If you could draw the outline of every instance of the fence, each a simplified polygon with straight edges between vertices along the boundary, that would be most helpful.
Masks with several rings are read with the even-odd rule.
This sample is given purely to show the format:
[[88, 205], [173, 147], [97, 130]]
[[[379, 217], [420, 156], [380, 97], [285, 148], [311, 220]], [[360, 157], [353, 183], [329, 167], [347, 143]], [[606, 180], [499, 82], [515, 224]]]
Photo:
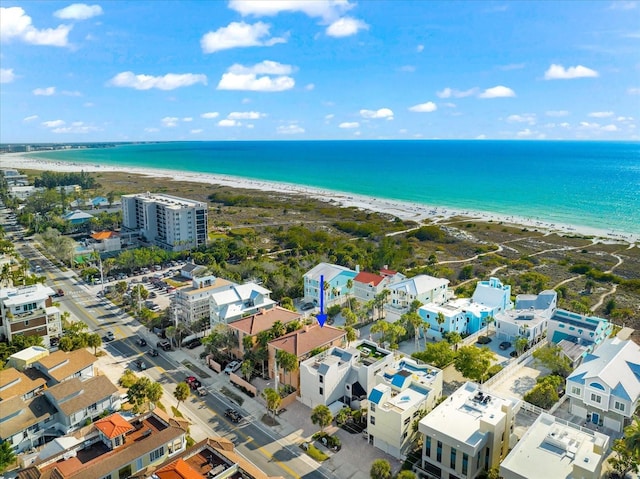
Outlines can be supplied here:
[[512, 376], [530, 362], [533, 352], [542, 347], [547, 345], [548, 341], [544, 338], [520, 356], [515, 361], [511, 361], [508, 365], [495, 375], [486, 381], [483, 385], [488, 388], [492, 386], [495, 386], [508, 378]]

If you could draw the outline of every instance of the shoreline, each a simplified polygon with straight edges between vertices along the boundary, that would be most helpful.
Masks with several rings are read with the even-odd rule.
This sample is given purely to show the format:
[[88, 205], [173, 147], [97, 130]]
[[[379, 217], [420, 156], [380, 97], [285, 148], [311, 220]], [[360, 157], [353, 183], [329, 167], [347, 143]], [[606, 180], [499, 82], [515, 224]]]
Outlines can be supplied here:
[[301, 195], [345, 207], [352, 207], [391, 215], [406, 220], [412, 220], [419, 223], [426, 220], [436, 223], [440, 223], [455, 217], [462, 217], [477, 221], [502, 223], [511, 226], [531, 228], [549, 234], [590, 236], [606, 241], [632, 244], [640, 241], [640, 234], [623, 232], [607, 231], [587, 226], [552, 223], [535, 218], [530, 218], [487, 212], [459, 209], [388, 199], [383, 199], [337, 191], [282, 182], [277, 182], [214, 174], [185, 172], [178, 170], [143, 168], [133, 168], [112, 166], [104, 167], [96, 164], [42, 159], [30, 157], [28, 153], [10, 153], [1, 155], [3, 168], [38, 170], [42, 171], [71, 172], [82, 170], [89, 172], [114, 172], [127, 173], [152, 177], [163, 177], [178, 181], [193, 182], [280, 193]]

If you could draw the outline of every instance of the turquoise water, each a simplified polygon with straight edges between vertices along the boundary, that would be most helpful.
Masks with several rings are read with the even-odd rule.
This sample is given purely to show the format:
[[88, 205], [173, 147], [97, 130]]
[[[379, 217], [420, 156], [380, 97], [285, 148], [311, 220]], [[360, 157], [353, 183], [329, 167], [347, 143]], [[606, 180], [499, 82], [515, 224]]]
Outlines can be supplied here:
[[177, 142], [118, 146], [114, 148], [54, 151], [32, 155], [63, 161], [83, 162], [126, 167], [158, 168], [227, 175], [310, 186], [376, 197], [421, 203], [430, 205], [524, 217], [553, 223], [592, 227], [620, 233], [640, 234], [640, 142], [491, 141], [254, 141], [250, 142]]

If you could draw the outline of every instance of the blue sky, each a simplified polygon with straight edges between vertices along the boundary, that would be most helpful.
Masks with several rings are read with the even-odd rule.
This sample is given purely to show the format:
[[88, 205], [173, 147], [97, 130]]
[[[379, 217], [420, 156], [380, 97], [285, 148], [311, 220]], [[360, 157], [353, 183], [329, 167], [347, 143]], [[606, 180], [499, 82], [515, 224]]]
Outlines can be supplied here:
[[443, 2], [427, 1], [349, 1], [345, 0], [291, 1], [244, 0], [179, 2], [107, 1], [73, 4], [69, 2], [16, 2], [0, 1], [0, 142], [46, 142], [263, 139], [479, 139], [639, 139], [640, 91], [640, 2], [626, 1], [486, 1]]

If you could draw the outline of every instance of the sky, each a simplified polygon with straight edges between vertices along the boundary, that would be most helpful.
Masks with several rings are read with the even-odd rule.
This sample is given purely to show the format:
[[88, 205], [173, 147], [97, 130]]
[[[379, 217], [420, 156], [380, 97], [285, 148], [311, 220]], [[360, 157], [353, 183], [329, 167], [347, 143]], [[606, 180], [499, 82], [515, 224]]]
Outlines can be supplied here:
[[43, 142], [358, 139], [549, 139], [640, 140], [640, 1], [463, 1], [459, 2], [352, 0], [108, 1], [77, 3], [51, 1], [22, 2], [0, 0], [0, 143]]

